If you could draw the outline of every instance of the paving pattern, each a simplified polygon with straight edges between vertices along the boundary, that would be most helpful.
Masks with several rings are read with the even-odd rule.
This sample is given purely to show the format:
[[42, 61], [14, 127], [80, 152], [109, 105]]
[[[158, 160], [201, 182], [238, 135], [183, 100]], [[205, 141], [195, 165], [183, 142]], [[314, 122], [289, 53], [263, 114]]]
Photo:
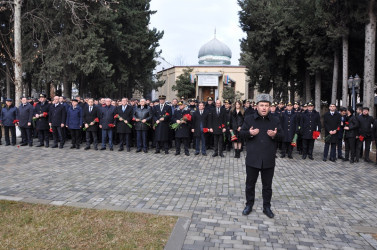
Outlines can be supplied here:
[[182, 249], [374, 249], [361, 235], [363, 230], [372, 231], [377, 230], [377, 167], [370, 163], [349, 164], [339, 161], [335, 163], [322, 161], [321, 152], [323, 147], [320, 142], [316, 142], [314, 160], [304, 160], [295, 152], [294, 159], [278, 159], [274, 178], [272, 208], [275, 213], [275, 219], [268, 219], [262, 212], [261, 181], [257, 182], [256, 201], [252, 213], [248, 216], [242, 216], [245, 200], [245, 177], [244, 152], [241, 159], [233, 159], [233, 152], [226, 152], [225, 158], [208, 156], [194, 156], [191, 150], [191, 156], [174, 156], [172, 149], [170, 155], [147, 153], [108, 151], [80, 150], [65, 148], [61, 149], [0, 146], [0, 199], [5, 197], [32, 202], [40, 202], [53, 204], [145, 212], [186, 217], [191, 220]]

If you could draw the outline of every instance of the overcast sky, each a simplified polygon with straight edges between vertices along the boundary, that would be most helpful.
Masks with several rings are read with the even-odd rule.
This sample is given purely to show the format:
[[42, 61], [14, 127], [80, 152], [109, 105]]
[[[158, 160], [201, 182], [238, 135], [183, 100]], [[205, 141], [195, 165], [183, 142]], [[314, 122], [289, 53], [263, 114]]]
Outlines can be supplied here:
[[[160, 42], [161, 55], [166, 61], [175, 66], [182, 65], [198, 65], [198, 54], [200, 47], [214, 38], [215, 28], [217, 39], [228, 45], [232, 52], [232, 65], [239, 65], [240, 43], [239, 41], [244, 35], [239, 25], [238, 11], [240, 10], [236, 0], [151, 0], [151, 10], [157, 10], [156, 14], [152, 15], [150, 27], [154, 27], [164, 31], [164, 35]], [[167, 63], [163, 63], [159, 68], [163, 67], [167, 68], [172, 66]]]

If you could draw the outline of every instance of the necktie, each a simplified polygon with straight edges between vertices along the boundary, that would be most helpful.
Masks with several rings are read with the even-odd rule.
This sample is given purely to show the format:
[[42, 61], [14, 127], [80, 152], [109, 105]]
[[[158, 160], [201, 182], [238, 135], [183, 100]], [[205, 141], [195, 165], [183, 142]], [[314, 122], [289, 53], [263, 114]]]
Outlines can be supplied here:
[[203, 113], [202, 109], [200, 112], [200, 115], [204, 114]]
[[334, 114], [332, 111], [331, 113], [332, 117]]
[[92, 112], [92, 106], [89, 107], [89, 112]]
[[160, 110], [162, 113], [163, 107], [163, 105], [160, 105]]
[[217, 108], [217, 115], [219, 115], [220, 111], [219, 112], [219, 108]]
[[55, 107], [57, 107], [57, 104], [55, 104]]
[[125, 106], [122, 106], [122, 110], [124, 113], [125, 109]]

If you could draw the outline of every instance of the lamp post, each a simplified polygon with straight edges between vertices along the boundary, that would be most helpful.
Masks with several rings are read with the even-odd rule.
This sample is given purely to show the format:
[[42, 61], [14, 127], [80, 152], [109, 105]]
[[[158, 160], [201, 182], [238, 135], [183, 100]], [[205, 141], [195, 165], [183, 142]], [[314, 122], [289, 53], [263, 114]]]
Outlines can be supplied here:
[[361, 78], [360, 78], [357, 73], [354, 78], [352, 75], [351, 75], [348, 80], [348, 88], [351, 89], [352, 89], [352, 105], [354, 112], [356, 109], [356, 95], [355, 90], [359, 88], [360, 86]]

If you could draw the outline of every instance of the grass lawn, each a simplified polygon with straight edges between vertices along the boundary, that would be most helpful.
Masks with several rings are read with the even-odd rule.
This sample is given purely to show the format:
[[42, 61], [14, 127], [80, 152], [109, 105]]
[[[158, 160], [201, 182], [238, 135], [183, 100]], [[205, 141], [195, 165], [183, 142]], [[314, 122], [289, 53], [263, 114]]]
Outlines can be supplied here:
[[10, 201], [4, 201], [0, 200], [0, 249], [73, 249], [97, 249], [101, 248], [132, 249], [136, 248], [143, 249], [163, 249], [177, 220], [177, 217], [161, 216], [147, 214], [115, 211], [76, 208], [72, 207], [34, 204]]

